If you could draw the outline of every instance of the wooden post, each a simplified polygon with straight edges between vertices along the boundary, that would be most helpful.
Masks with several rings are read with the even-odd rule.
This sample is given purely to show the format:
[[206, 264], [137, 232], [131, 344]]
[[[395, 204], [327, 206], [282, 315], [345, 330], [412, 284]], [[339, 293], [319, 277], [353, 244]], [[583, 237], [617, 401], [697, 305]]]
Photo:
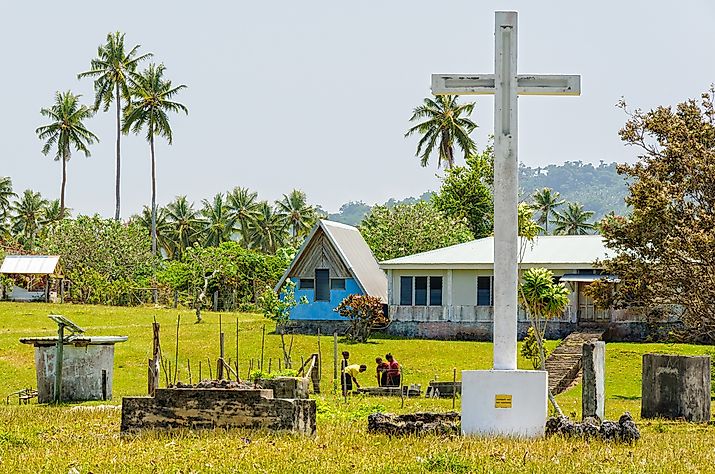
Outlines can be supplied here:
[[456, 381], [457, 371], [456, 366], [453, 370], [453, 386], [452, 405], [452, 409], [455, 409], [456, 403], [456, 394], [457, 388]]
[[149, 361], [148, 380], [148, 396], [154, 396], [156, 390], [159, 386], [159, 381], [160, 347], [160, 324], [154, 320], [152, 327], [153, 331], [152, 352], [152, 357]]
[[310, 372], [310, 376], [313, 384], [313, 390], [315, 394], [320, 394], [320, 384], [321, 376], [320, 378], [321, 370], [321, 365], [319, 353], [317, 353], [310, 356], [314, 359], [314, 364]]
[[338, 336], [336, 330], [333, 335], [333, 343], [334, 363], [333, 384], [335, 388], [337, 383], [338, 377]]
[[264, 363], [264, 357], [265, 337], [265, 323], [262, 327], [262, 333], [261, 348], [260, 369], [262, 371], [263, 371]]
[[269, 358], [268, 372], [270, 375], [272, 368], [272, 358]]
[[[220, 357], [221, 361], [223, 361], [225, 353], [225, 347], [224, 343], [225, 339], [225, 335], [222, 331], [220, 334]], [[223, 377], [223, 364], [219, 363], [217, 366], [217, 379], [222, 381]]]
[[212, 365], [211, 361], [209, 357], [207, 357], [207, 358], [210, 380], [214, 380], [213, 378], [212, 369]]
[[278, 371], [281, 372], [282, 368], [282, 359], [280, 358], [278, 358]]
[[[237, 376], [240, 372], [239, 371], [239, 360], [240, 355], [239, 346], [239, 320], [240, 319], [236, 318], [236, 357], [235, 368]], [[240, 378], [236, 381], [240, 381]]]
[[191, 369], [190, 359], [187, 358], [187, 365], [189, 381], [189, 384], [193, 385]]
[[179, 335], [180, 317], [180, 313], [177, 317], [176, 337], [175, 360], [175, 370], [173, 382], [174, 384], [177, 382], [178, 376], [178, 369], [179, 365], [178, 361], [179, 347]]
[[202, 362], [203, 361], [199, 360], [198, 365], [198, 371], [199, 369], [198, 375], [199, 379], [198, 380], [200, 383], [202, 380]]
[[[322, 354], [320, 340], [320, 334], [321, 336], [320, 328], [318, 328], [317, 331], [317, 335], [318, 357], [318, 367], [319, 365], [320, 369], [318, 372], [318, 381], [322, 380]], [[318, 393], [320, 392], [315, 392]]]

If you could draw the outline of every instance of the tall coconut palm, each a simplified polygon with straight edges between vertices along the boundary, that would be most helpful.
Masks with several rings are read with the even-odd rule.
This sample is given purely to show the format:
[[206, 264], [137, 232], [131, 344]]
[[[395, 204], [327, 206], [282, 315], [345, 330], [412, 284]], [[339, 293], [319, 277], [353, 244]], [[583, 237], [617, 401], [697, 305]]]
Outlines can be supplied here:
[[254, 224], [250, 239], [252, 248], [259, 250], [265, 253], [274, 254], [278, 248], [284, 246], [287, 240], [287, 223], [285, 215], [277, 212], [274, 209], [268, 202], [264, 201], [259, 204], [259, 216]]
[[258, 194], [249, 190], [248, 188], [241, 187], [237, 187], [227, 193], [226, 200], [226, 205], [234, 217], [241, 237], [241, 242], [244, 247], [248, 247], [250, 239], [250, 234], [253, 227], [260, 214], [259, 209]]
[[176, 250], [175, 258], [181, 259], [187, 249], [196, 241], [201, 229], [201, 221], [196, 210], [194, 209], [193, 204], [188, 202], [186, 196], [177, 196], [175, 200], [166, 206], [166, 214], [167, 220], [170, 226], [171, 239]]
[[3, 221], [7, 216], [10, 206], [12, 198], [17, 196], [13, 191], [11, 177], [4, 177], [0, 176], [0, 221]]
[[42, 197], [40, 193], [27, 189], [23, 193], [17, 200], [13, 202], [11, 209], [11, 217], [12, 231], [27, 248], [32, 249], [34, 245], [35, 238], [40, 227], [47, 203]]
[[64, 217], [65, 201], [65, 193], [67, 174], [67, 164], [71, 157], [72, 148], [83, 153], [87, 157], [91, 156], [89, 145], [99, 141], [98, 137], [86, 128], [83, 122], [94, 114], [92, 109], [79, 103], [80, 95], [74, 95], [70, 90], [64, 93], [56, 92], [55, 97], [55, 103], [49, 108], [41, 108], [41, 114], [52, 121], [51, 123], [37, 128], [36, 133], [39, 139], [46, 141], [41, 153], [48, 155], [54, 146], [56, 148], [55, 161], [62, 161], [62, 176], [60, 198], [60, 218]]
[[544, 233], [548, 235], [548, 226], [550, 219], [557, 213], [556, 209], [565, 203], [565, 200], [561, 199], [560, 193], [554, 191], [550, 188], [542, 188], [544, 189], [534, 191], [532, 208], [540, 213], [537, 223], [543, 227]]
[[424, 120], [408, 130], [405, 135], [405, 138], [415, 133], [422, 135], [417, 147], [416, 156], [420, 157], [420, 163], [423, 167], [427, 166], [430, 156], [436, 147], [438, 148], [438, 168], [444, 163], [446, 168], [451, 169], [454, 165], [454, 151], [455, 143], [463, 152], [466, 157], [476, 151], [476, 146], [469, 134], [478, 126], [468, 117], [473, 111], [475, 103], [458, 104], [458, 96], [450, 95], [445, 95], [434, 98], [425, 98], [422, 105], [415, 108], [410, 119], [411, 122]]
[[554, 222], [555, 224], [554, 235], [583, 235], [592, 233], [595, 228], [595, 224], [589, 221], [595, 213], [591, 211], [585, 211], [583, 207], [580, 203], [567, 203], [567, 208], [562, 212], [556, 212]]
[[116, 163], [115, 186], [115, 220], [120, 220], [120, 186], [121, 164], [120, 154], [121, 140], [121, 99], [129, 100], [129, 75], [134, 73], [139, 63], [152, 56], [152, 53], [138, 54], [139, 45], [135, 45], [126, 53], [124, 41], [125, 33], [115, 32], [107, 34], [106, 42], [98, 47], [96, 57], [90, 61], [90, 70], [78, 74], [78, 79], [86, 77], [94, 78], [95, 101], [94, 105], [95, 111], [102, 105], [104, 113], [109, 110], [113, 101], [116, 106]]
[[150, 64], [147, 69], [138, 74], [132, 75], [130, 91], [130, 100], [125, 110], [123, 132], [131, 131], [137, 134], [144, 129], [146, 130], [146, 138], [150, 145], [151, 163], [151, 183], [152, 193], [151, 202], [152, 224], [151, 228], [152, 254], [156, 255], [157, 244], [156, 223], [156, 166], [154, 142], [156, 136], [164, 137], [169, 144], [173, 144], [173, 136], [169, 121], [168, 112], [183, 112], [188, 115], [188, 109], [182, 104], [172, 100], [186, 85], [173, 86], [170, 80], [164, 78], [165, 68], [163, 64]]
[[306, 194], [302, 191], [295, 189], [288, 194], [284, 194], [282, 200], [276, 202], [276, 206], [278, 211], [285, 214], [287, 222], [292, 231], [292, 243], [295, 245], [301, 237], [302, 237], [312, 228], [316, 221], [317, 217], [316, 212], [314, 207], [307, 204]]
[[204, 237], [205, 245], [210, 246], [217, 246], [224, 242], [229, 241], [235, 231], [235, 227], [236, 220], [227, 207], [222, 193], [217, 193], [211, 201], [204, 199], [202, 202], [203, 206], [201, 213], [204, 219]]

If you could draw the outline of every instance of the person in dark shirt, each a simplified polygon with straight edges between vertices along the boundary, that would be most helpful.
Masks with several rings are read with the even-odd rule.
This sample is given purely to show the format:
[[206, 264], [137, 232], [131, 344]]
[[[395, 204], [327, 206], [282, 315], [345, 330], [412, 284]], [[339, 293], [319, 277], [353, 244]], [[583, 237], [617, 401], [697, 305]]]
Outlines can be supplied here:
[[389, 368], [387, 372], [389, 386], [395, 386], [399, 387], [401, 384], [401, 372], [399, 363], [396, 361], [391, 353], [387, 353], [385, 357], [389, 365]]
[[388, 377], [389, 363], [383, 361], [383, 359], [378, 356], [375, 360], [377, 366], [376, 369], [376, 375], [378, 386], [388, 386]]

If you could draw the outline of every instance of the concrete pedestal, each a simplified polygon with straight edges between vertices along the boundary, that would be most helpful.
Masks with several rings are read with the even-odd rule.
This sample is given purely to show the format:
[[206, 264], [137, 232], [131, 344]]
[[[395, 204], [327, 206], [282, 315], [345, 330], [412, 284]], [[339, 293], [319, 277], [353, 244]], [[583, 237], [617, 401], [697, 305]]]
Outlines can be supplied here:
[[543, 371], [505, 370], [476, 370], [462, 372], [462, 408], [461, 427], [463, 435], [524, 437], [543, 437], [547, 414], [548, 392], [548, 373]]

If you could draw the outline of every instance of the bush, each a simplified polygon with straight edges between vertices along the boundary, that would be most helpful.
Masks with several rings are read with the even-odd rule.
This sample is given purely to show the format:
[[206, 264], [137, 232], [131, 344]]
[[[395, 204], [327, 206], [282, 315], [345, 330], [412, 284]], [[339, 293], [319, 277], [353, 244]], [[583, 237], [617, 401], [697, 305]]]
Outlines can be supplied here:
[[353, 294], [345, 298], [338, 306], [335, 310], [342, 316], [350, 319], [350, 326], [346, 334], [347, 338], [354, 342], [367, 342], [373, 327], [385, 325], [388, 321], [383, 312], [383, 307], [382, 302], [379, 298], [368, 295], [359, 295]]

